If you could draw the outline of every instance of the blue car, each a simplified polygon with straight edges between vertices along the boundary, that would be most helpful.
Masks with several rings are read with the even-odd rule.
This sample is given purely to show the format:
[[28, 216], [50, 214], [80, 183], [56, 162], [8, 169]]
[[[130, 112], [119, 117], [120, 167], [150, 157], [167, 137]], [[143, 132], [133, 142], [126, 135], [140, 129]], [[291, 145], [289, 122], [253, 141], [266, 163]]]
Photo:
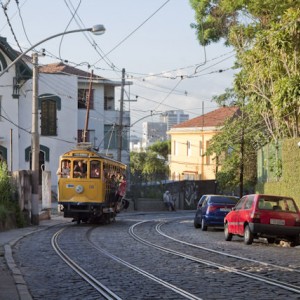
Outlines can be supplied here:
[[209, 226], [214, 227], [224, 227], [224, 218], [238, 202], [239, 198], [234, 196], [218, 195], [203, 195], [198, 202], [196, 214], [194, 220], [194, 227], [203, 229], [201, 231], [206, 231]]

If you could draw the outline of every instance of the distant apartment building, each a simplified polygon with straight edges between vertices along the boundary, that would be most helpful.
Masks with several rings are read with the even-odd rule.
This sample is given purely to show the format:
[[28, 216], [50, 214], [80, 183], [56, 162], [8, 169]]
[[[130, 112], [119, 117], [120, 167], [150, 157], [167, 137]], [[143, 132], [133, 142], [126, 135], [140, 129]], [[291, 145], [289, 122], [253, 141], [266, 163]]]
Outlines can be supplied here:
[[150, 146], [154, 143], [158, 141], [163, 141], [167, 140], [167, 133], [166, 135], [167, 129], [167, 124], [162, 122], [143, 122], [143, 126], [142, 130], [143, 134], [142, 141], [142, 148], [145, 149]]
[[166, 123], [167, 127], [167, 131], [168, 131], [174, 126], [181, 123], [186, 121], [189, 120], [189, 115], [184, 113], [184, 111], [182, 110], [170, 110], [172, 111], [167, 111], [160, 116], [160, 122]]
[[140, 137], [136, 136], [130, 136], [130, 145], [129, 143], [130, 152], [141, 152], [143, 151], [142, 146], [142, 139]]

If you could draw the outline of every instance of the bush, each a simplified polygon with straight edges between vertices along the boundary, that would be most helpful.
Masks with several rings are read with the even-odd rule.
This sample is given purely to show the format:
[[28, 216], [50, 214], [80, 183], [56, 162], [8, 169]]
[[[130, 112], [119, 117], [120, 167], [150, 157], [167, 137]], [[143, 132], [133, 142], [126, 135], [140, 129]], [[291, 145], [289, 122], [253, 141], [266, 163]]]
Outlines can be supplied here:
[[0, 162], [0, 223], [4, 223], [10, 215], [14, 215], [16, 222], [16, 226], [20, 227], [24, 227], [24, 219], [19, 207], [18, 202], [16, 190], [16, 186], [12, 182], [8, 172], [7, 165], [5, 162]]

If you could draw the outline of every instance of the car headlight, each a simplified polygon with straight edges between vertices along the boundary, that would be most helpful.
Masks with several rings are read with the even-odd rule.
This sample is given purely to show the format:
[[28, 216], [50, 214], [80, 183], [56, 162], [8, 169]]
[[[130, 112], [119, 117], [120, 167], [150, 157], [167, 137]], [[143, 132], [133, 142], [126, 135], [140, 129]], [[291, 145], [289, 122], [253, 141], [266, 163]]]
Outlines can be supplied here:
[[84, 189], [83, 186], [79, 185], [77, 185], [75, 189], [75, 190], [78, 194], [82, 193]]

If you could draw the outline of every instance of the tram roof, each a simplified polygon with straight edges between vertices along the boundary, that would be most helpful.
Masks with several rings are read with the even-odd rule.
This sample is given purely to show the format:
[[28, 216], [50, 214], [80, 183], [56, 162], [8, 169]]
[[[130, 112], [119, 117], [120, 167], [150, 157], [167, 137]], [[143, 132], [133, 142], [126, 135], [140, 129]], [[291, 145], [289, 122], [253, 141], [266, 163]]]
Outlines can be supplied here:
[[66, 152], [60, 156], [61, 159], [65, 157], [66, 158], [80, 158], [84, 159], [89, 158], [97, 158], [104, 159], [117, 164], [121, 164], [125, 166], [127, 165], [123, 163], [113, 159], [110, 157], [103, 155], [102, 155], [97, 152], [92, 149], [94, 148], [84, 145], [85, 146], [79, 145], [77, 147]]

